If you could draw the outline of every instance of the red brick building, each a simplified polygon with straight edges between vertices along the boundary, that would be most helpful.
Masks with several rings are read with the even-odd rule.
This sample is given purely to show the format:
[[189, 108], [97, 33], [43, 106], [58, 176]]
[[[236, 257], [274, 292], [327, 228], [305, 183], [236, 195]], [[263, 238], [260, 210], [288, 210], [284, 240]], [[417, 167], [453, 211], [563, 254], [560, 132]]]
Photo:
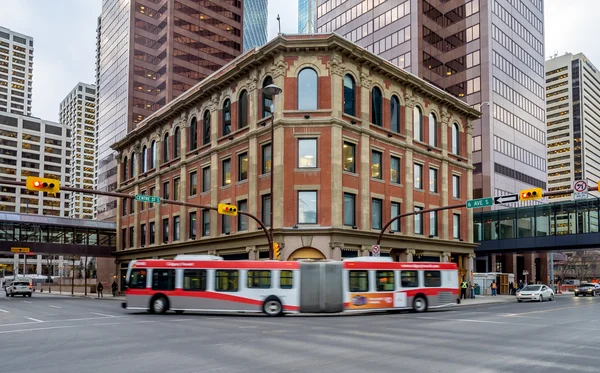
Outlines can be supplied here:
[[[284, 36], [273, 40], [260, 49], [248, 52], [212, 75], [145, 120], [125, 138], [113, 146], [119, 153], [119, 191], [132, 194], [145, 194], [214, 206], [220, 203], [236, 204], [240, 210], [253, 213], [269, 225], [269, 208], [273, 205], [274, 237], [282, 246], [282, 259], [317, 258], [338, 258], [368, 255], [382, 228], [392, 217], [402, 213], [463, 203], [472, 196], [471, 123], [480, 114], [459, 100], [336, 35]], [[119, 233], [117, 259], [123, 269], [134, 258], [166, 258], [185, 253], [211, 253], [230, 258], [268, 258], [268, 245], [263, 231], [251, 220], [222, 216], [213, 211], [164, 204], [151, 206], [137, 202], [119, 201]], [[397, 260], [456, 261], [465, 273], [472, 270], [473, 242], [470, 210], [454, 209], [402, 219], [387, 230], [381, 243], [382, 255], [390, 255]], [[282, 88], [274, 115], [274, 157], [272, 150], [270, 106], [272, 97], [263, 94], [262, 88], [272, 83]], [[272, 170], [275, 187], [270, 191]]]

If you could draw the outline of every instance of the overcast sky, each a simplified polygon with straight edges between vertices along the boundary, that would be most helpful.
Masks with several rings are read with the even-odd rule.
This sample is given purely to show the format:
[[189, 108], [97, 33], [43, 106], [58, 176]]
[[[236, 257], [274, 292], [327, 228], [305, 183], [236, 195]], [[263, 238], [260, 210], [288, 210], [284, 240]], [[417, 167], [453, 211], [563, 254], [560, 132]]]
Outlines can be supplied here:
[[[101, 11], [101, 0], [0, 0], [0, 25], [33, 37], [34, 41], [33, 97], [32, 102], [33, 115], [45, 119], [57, 121], [59, 104], [78, 82], [95, 83], [95, 51], [97, 18]], [[555, 53], [562, 54], [566, 52], [576, 53], [583, 52], [596, 66], [600, 67], [600, 23], [596, 18], [600, 11], [600, 0], [545, 0], [545, 49], [547, 58]], [[269, 40], [277, 34], [277, 13], [281, 18], [281, 28], [283, 33], [297, 33], [297, 0], [269, 0]]]

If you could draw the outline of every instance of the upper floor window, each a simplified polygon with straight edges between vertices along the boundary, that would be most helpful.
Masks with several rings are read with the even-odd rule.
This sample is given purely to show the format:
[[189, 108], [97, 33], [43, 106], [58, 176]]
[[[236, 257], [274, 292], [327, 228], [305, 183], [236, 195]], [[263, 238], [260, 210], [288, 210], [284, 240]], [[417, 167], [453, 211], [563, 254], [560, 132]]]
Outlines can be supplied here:
[[317, 167], [317, 139], [298, 139], [298, 168], [313, 168]]
[[131, 177], [133, 177], [138, 173], [137, 166], [137, 154], [134, 152], [132, 152], [130, 161], [131, 163], [131, 168], [130, 166], [131, 172]]
[[238, 181], [248, 180], [248, 153], [244, 152], [244, 153], [238, 155]]
[[262, 150], [262, 174], [270, 173], [271, 171], [272, 164], [271, 159], [271, 144], [264, 144], [266, 145], [262, 145], [261, 152]]
[[247, 91], [243, 90], [239, 97], [238, 106], [238, 129], [245, 128], [248, 124], [248, 98]]
[[[265, 93], [263, 89], [262, 96], [262, 109], [263, 113], [262, 117], [264, 118], [268, 117], [271, 113], [271, 106], [273, 103], [273, 96], [270, 94]], [[270, 76], [267, 76], [263, 82], [262, 88], [264, 88], [274, 83]]]
[[230, 185], [231, 183], [231, 159], [227, 159], [222, 161], [222, 184], [223, 186]]
[[128, 160], [127, 156], [124, 157], [123, 166], [123, 180], [127, 180], [128, 178]]
[[222, 115], [223, 127], [222, 132], [223, 130], [223, 136], [227, 135], [232, 132], [231, 131], [231, 101], [228, 99], [226, 99], [223, 105]]
[[153, 140], [151, 145], [150, 152], [150, 169], [154, 169], [156, 167], [157, 149], [156, 142], [154, 141]]
[[174, 158], [176, 158], [180, 157], [181, 145], [181, 140], [180, 131], [179, 127], [177, 127], [174, 132], [174, 136], [173, 143], [174, 144], [173, 149], [173, 154]]
[[163, 163], [166, 163], [169, 159], [169, 135], [167, 132], [164, 136], [163, 143]]
[[143, 173], [147, 171], [147, 167], [148, 151], [146, 146], [143, 147], [142, 156], [142, 160], [141, 164], [142, 172]]
[[343, 99], [344, 113], [352, 116], [356, 116], [355, 82], [352, 76], [347, 73], [344, 78], [344, 88]]
[[318, 78], [317, 74], [315, 70], [311, 68], [303, 68], [298, 75], [298, 110], [317, 110], [318, 86]]
[[371, 173], [371, 177], [374, 178], [378, 179], [382, 179], [382, 153], [378, 151], [372, 150]]
[[355, 148], [355, 144], [344, 142], [343, 147], [343, 170], [347, 172], [355, 173], [356, 171]]
[[400, 102], [397, 96], [393, 95], [391, 99], [390, 104], [390, 121], [391, 131], [399, 133], [400, 131]]
[[371, 120], [373, 124], [380, 126], [384, 125], [383, 124], [382, 119], [382, 95], [381, 90], [377, 87], [372, 88], [372, 108], [371, 112], [372, 116]]
[[423, 135], [422, 114], [421, 109], [417, 106], [414, 107], [413, 116], [413, 129], [414, 133], [413, 135], [414, 139], [419, 141], [423, 141]]
[[429, 144], [434, 147], [438, 146], [437, 145], [437, 121], [436, 117], [433, 113], [429, 113]]
[[317, 224], [317, 191], [298, 191], [298, 224]]
[[452, 153], [457, 154], [459, 154], [459, 127], [457, 123], [454, 123], [452, 127]]
[[190, 148], [189, 150], [191, 151], [196, 149], [198, 144], [197, 140], [198, 138], [198, 133], [197, 122], [196, 117], [193, 117], [190, 124]]
[[210, 111], [206, 110], [203, 117], [203, 145], [209, 144], [211, 140], [211, 126], [210, 119], [211, 121], [210, 115]]

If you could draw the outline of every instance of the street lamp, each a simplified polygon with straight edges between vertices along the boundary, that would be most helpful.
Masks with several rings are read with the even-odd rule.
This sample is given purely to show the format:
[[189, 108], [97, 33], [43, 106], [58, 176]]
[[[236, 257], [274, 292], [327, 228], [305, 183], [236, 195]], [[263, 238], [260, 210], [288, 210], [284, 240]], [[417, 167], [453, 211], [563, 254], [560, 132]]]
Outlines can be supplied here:
[[271, 84], [263, 88], [263, 94], [271, 96], [272, 103], [270, 108], [271, 118], [271, 162], [270, 195], [270, 218], [269, 233], [270, 237], [269, 248], [269, 259], [272, 260], [274, 255], [273, 244], [273, 221], [274, 179], [274, 159], [275, 155], [274, 146], [274, 114], [277, 103], [279, 96], [282, 92], [281, 88], [274, 84]]

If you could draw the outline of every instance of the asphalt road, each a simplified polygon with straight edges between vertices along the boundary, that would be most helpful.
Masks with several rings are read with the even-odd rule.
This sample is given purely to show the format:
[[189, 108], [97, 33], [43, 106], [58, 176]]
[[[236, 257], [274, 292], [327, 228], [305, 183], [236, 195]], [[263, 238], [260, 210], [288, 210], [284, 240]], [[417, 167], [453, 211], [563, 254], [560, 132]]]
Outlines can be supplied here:
[[557, 296], [555, 302], [533, 303], [512, 302], [466, 307], [421, 314], [407, 313], [333, 317], [328, 316], [268, 318], [260, 316], [196, 315], [153, 315], [122, 310], [118, 301], [72, 298], [36, 294], [31, 298], [5, 298], [3, 293], [0, 297], [0, 372], [21, 373], [86, 372], [186, 372], [250, 373], [309, 372], [347, 373], [360, 372], [408, 372], [412, 373], [441, 372], [600, 372], [600, 298], [575, 298], [571, 296]]

